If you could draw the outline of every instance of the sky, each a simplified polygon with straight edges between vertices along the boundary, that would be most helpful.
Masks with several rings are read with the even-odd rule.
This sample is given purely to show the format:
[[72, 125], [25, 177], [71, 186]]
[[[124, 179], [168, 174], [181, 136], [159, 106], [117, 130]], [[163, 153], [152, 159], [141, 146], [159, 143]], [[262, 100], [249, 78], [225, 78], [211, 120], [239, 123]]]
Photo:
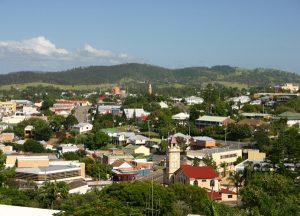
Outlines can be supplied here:
[[47, 71], [58, 71], [81, 66], [98, 65], [110, 65], [133, 62], [151, 64], [171, 68], [198, 66], [228, 65], [248, 68], [273, 68], [300, 73], [300, 0], [181, 0], [88, 0], [83, 1], [65, 0], [50, 0], [46, 1], [34, 0], [0, 0], [0, 73], [5, 73], [24, 70]]

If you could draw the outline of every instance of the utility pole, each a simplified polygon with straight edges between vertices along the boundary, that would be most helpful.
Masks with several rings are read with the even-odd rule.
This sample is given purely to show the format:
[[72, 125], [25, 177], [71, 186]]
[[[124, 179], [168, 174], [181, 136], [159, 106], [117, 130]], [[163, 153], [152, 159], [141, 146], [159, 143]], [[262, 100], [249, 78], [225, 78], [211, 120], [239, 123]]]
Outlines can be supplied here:
[[227, 136], [226, 138], [227, 134], [227, 126], [225, 126], [225, 146], [227, 143], [227, 139], [226, 141]]
[[148, 126], [148, 137], [150, 141], [150, 125], [149, 124], [150, 120], [147, 120]]

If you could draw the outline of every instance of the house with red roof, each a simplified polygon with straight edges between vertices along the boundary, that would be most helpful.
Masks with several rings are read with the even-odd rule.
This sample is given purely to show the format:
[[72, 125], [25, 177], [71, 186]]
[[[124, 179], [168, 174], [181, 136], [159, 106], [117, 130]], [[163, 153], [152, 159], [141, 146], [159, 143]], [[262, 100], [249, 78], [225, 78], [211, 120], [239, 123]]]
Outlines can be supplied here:
[[213, 190], [215, 191], [219, 191], [220, 189], [220, 185], [219, 183], [220, 179], [218, 174], [209, 166], [199, 166], [185, 165], [181, 165], [179, 169], [174, 173], [174, 182], [177, 183], [181, 183], [195, 185], [204, 189], [211, 190], [211, 182], [214, 182], [214, 186]]
[[237, 193], [226, 188], [222, 188], [218, 191], [209, 191], [208, 193], [208, 197], [216, 201], [227, 202], [237, 201]]

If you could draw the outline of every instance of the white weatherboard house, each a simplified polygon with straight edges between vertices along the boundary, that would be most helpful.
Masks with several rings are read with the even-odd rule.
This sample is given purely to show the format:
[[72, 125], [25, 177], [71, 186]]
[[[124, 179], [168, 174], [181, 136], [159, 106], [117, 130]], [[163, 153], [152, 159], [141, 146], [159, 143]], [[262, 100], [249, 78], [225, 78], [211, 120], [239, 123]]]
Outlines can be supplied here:
[[187, 113], [182, 112], [180, 113], [179, 113], [175, 115], [172, 116], [172, 119], [175, 120], [185, 120], [189, 119], [190, 115]]
[[93, 126], [92, 124], [88, 123], [80, 123], [78, 124], [73, 126], [73, 131], [74, 131], [80, 134], [83, 133], [85, 133], [92, 130]]
[[150, 114], [150, 113], [145, 111], [143, 108], [138, 108], [140, 109], [124, 109], [124, 113], [127, 119], [131, 119], [135, 117], [134, 116], [137, 118], [140, 118], [145, 116], [149, 116]]
[[168, 106], [166, 102], [161, 101], [159, 104], [162, 109], [167, 108], [168, 108]]
[[201, 104], [204, 102], [204, 99], [200, 97], [193, 96], [185, 98], [186, 101], [188, 105]]

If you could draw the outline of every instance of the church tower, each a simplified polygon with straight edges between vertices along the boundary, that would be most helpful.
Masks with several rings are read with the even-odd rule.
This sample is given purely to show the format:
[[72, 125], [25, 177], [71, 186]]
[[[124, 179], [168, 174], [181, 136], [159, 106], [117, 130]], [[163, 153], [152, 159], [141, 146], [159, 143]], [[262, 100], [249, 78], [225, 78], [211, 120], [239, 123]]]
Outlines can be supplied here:
[[175, 171], [177, 171], [180, 167], [180, 148], [177, 143], [176, 138], [177, 137], [172, 136], [169, 142], [168, 149], [167, 149], [166, 168], [164, 174], [164, 183], [166, 184], [170, 184], [174, 183], [173, 175]]

